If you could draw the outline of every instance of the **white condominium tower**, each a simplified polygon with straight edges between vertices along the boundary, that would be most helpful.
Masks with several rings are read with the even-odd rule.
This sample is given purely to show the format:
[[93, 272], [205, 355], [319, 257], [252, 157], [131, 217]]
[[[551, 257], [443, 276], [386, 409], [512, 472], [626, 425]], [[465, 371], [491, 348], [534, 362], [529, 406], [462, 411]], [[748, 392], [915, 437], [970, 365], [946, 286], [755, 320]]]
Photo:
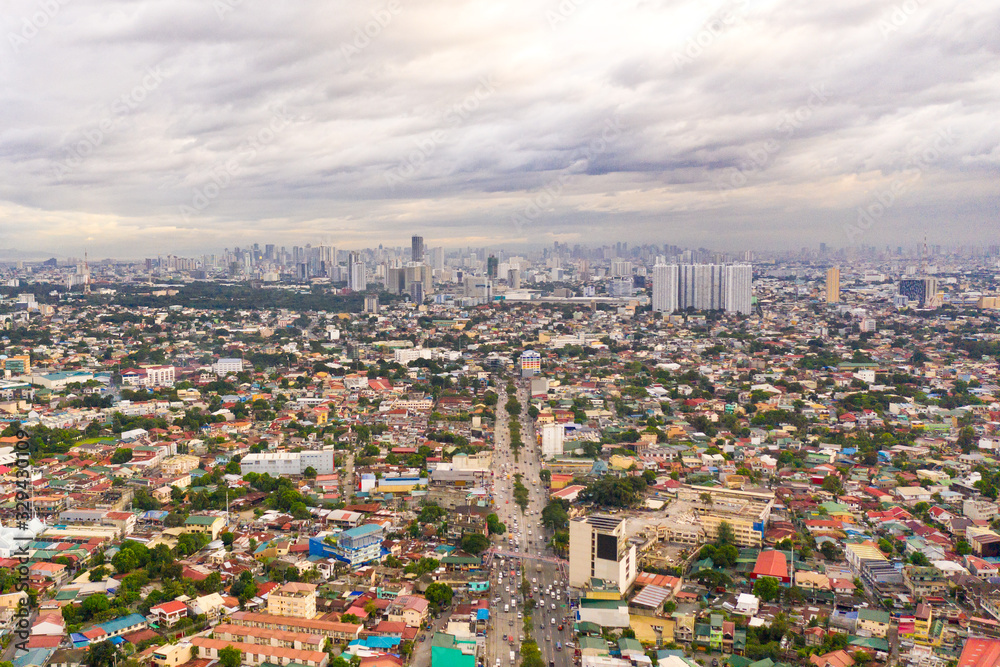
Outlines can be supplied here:
[[661, 257], [658, 261], [653, 270], [652, 297], [652, 304], [654, 312], [662, 312], [670, 314], [676, 311], [678, 307], [678, 278], [679, 270], [676, 264], [664, 264]]
[[653, 311], [671, 313], [676, 310], [724, 310], [729, 313], [750, 314], [752, 309], [752, 266], [748, 264], [692, 264], [668, 265], [659, 260], [653, 269]]
[[752, 305], [752, 267], [747, 264], [725, 265], [723, 284], [724, 288], [723, 304], [727, 313], [750, 314]]

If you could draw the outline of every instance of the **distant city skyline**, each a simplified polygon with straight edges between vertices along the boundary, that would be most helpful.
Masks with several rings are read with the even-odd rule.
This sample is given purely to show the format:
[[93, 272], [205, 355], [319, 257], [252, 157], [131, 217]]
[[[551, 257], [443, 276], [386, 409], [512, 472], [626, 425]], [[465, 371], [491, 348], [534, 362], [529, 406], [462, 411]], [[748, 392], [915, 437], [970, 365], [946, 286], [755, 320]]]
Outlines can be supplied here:
[[915, 3], [906, 11], [859, 0], [833, 4], [759, 0], [606, 3], [518, 1], [499, 7], [453, 0], [431, 3], [231, 0], [197, 3], [96, 0], [84, 3], [8, 0], [0, 25], [5, 38], [0, 63], [0, 248], [65, 255], [139, 257], [151, 249], [179, 255], [279, 238], [287, 245], [324, 242], [356, 249], [381, 242], [403, 246], [418, 232], [430, 245], [527, 247], [532, 244], [659, 241], [727, 250], [898, 244], [927, 235], [930, 243], [985, 243], [997, 230], [1000, 92], [995, 80], [1000, 6], [980, 0]]

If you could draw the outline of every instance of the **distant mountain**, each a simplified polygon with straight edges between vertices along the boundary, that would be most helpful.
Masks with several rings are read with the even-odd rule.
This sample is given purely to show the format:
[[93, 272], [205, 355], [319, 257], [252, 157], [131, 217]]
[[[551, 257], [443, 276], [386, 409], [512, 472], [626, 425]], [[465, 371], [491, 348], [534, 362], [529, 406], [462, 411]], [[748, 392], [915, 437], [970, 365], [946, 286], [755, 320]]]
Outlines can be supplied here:
[[0, 261], [35, 261], [44, 260], [54, 256], [50, 253], [46, 253], [38, 251], [21, 251], [15, 248], [4, 249], [0, 247]]

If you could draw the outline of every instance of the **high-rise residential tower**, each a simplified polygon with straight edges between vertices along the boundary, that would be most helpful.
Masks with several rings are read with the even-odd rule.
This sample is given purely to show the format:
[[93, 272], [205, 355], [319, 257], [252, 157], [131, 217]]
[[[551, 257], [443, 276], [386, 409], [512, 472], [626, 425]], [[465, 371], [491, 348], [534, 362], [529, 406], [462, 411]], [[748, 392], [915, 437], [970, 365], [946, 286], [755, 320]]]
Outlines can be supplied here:
[[416, 262], [423, 262], [424, 252], [424, 240], [422, 236], [412, 236], [411, 241], [411, 261]]
[[366, 289], [367, 285], [367, 278], [365, 265], [359, 254], [353, 252], [349, 254], [348, 269], [348, 289], [355, 291], [362, 291]]
[[677, 310], [678, 304], [678, 283], [679, 267], [675, 264], [669, 264], [662, 263], [662, 259], [653, 267], [652, 307], [655, 312], [663, 312], [669, 314]]
[[840, 272], [839, 267], [832, 267], [827, 271], [826, 278], [826, 303], [840, 303]]
[[723, 276], [723, 307], [727, 313], [750, 314], [752, 307], [752, 267], [748, 264], [725, 265]]

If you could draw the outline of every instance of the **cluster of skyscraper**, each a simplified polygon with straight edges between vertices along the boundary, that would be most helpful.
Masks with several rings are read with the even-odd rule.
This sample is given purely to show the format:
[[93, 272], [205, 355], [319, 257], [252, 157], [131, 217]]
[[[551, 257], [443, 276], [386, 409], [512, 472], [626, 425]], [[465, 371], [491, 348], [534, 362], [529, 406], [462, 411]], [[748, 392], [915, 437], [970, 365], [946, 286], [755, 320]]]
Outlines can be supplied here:
[[690, 309], [699, 310], [723, 310], [729, 313], [750, 314], [752, 307], [752, 266], [748, 264], [669, 264], [659, 257], [653, 269], [652, 305], [654, 311], [668, 313]]

